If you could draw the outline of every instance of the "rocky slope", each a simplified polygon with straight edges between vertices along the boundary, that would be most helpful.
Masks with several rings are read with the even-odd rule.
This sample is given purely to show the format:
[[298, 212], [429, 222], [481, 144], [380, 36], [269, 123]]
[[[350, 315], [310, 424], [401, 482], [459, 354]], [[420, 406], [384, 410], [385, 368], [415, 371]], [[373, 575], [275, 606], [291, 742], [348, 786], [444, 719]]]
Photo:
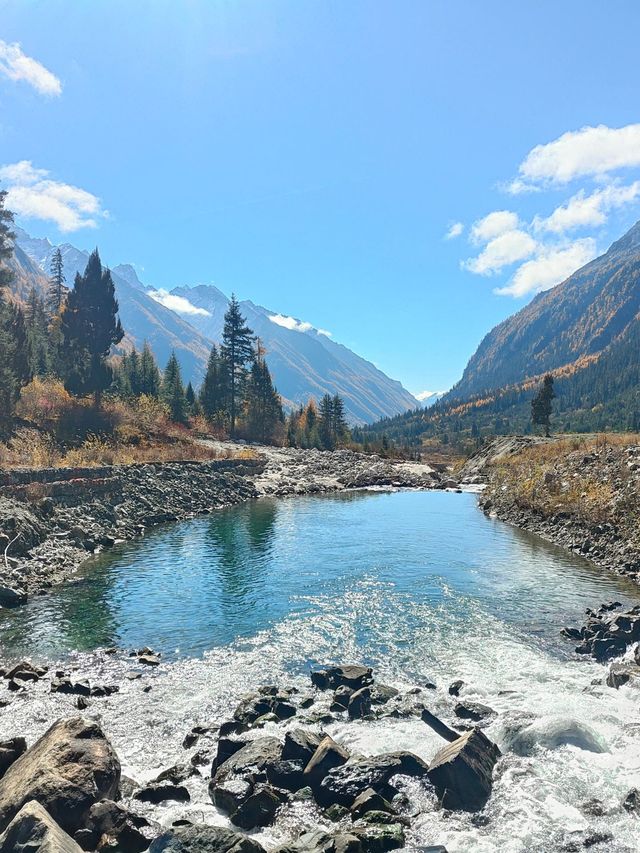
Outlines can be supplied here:
[[595, 563], [640, 582], [640, 446], [622, 436], [608, 438], [580, 438], [530, 442], [521, 440], [510, 453], [499, 453], [506, 440], [499, 439], [488, 446], [479, 457], [477, 466], [472, 459], [462, 474], [476, 480], [483, 479], [488, 483], [480, 502], [484, 511], [586, 557]]

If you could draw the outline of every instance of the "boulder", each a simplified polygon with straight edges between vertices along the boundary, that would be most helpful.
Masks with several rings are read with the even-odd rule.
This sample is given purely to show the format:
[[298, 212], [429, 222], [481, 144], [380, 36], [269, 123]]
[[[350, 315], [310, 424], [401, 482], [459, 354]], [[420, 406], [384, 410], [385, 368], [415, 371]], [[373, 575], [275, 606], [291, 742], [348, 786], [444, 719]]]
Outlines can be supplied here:
[[57, 721], [37, 742], [11, 765], [0, 782], [0, 830], [4, 829], [23, 806], [31, 800], [37, 800], [63, 829], [71, 835], [85, 824], [91, 806], [101, 798], [113, 799], [117, 792], [120, 780], [120, 764], [113, 748], [96, 722], [77, 717]]
[[127, 810], [125, 807], [111, 800], [102, 800], [91, 807], [86, 828], [78, 831], [74, 837], [84, 850], [92, 850], [96, 848], [103, 850], [116, 850], [122, 853], [141, 853], [148, 848], [152, 834], [157, 833], [157, 829], [143, 817]]
[[270, 785], [258, 785], [254, 790], [240, 805], [236, 811], [230, 815], [232, 823], [241, 828], [246, 830], [269, 825], [274, 821], [277, 810], [282, 803], [282, 799]]
[[353, 690], [358, 690], [373, 683], [372, 668], [356, 665], [338, 665], [311, 672], [311, 682], [320, 690], [333, 689], [343, 686], [349, 687]]
[[167, 781], [176, 785], [193, 776], [199, 775], [195, 766], [191, 763], [181, 763], [172, 766], [161, 772], [156, 778], [152, 780], [152, 784], [162, 783]]
[[475, 722], [479, 722], [487, 717], [494, 716], [496, 712], [491, 708], [481, 703], [468, 701], [459, 701], [454, 708], [454, 713], [458, 718]]
[[81, 847], [55, 822], [44, 808], [37, 801], [28, 801], [18, 812], [0, 836], [0, 853], [82, 853]]
[[28, 597], [26, 592], [20, 588], [10, 587], [0, 583], [0, 606], [7, 608], [13, 608], [21, 606], [27, 603]]
[[351, 808], [358, 797], [369, 788], [385, 797], [393, 797], [396, 792], [388, 782], [394, 775], [407, 775], [417, 777], [426, 776], [429, 769], [427, 764], [411, 753], [388, 753], [347, 763], [332, 769], [324, 777], [317, 791], [317, 799], [323, 805], [335, 803]]
[[352, 694], [349, 700], [348, 707], [348, 714], [351, 719], [359, 719], [367, 717], [371, 714], [372, 706], [372, 695], [370, 687], [364, 687]]
[[387, 853], [387, 851], [404, 847], [405, 842], [404, 829], [401, 823], [392, 823], [385, 825], [377, 825], [355, 826], [350, 829], [350, 834], [360, 841], [362, 853]]
[[640, 791], [636, 788], [632, 788], [628, 793], [622, 803], [623, 810], [640, 816]]
[[476, 811], [483, 808], [491, 794], [493, 769], [500, 755], [500, 749], [478, 729], [473, 729], [440, 749], [429, 765], [428, 777], [439, 795], [445, 808], [469, 811]]
[[223, 827], [203, 825], [180, 826], [165, 832], [154, 840], [149, 848], [149, 853], [265, 853], [264, 848], [257, 840]]
[[336, 768], [344, 764], [349, 759], [349, 753], [341, 746], [330, 737], [326, 735], [320, 743], [312, 757], [304, 769], [305, 784], [309, 784], [312, 786], [320, 784], [331, 769]]
[[448, 690], [449, 694], [453, 696], [459, 696], [462, 689], [465, 685], [465, 681], [458, 679], [450, 684]]
[[606, 685], [616, 689], [622, 686], [630, 683], [640, 687], [640, 665], [634, 661], [623, 661], [623, 662], [611, 664], [606, 677]]
[[251, 794], [254, 786], [247, 780], [236, 778], [232, 778], [215, 785], [210, 785], [209, 791], [213, 804], [222, 811], [228, 814], [233, 814]]
[[394, 810], [390, 803], [371, 788], [366, 788], [354, 801], [351, 807], [351, 812], [354, 817], [358, 818], [369, 812], [382, 812], [393, 813]]
[[53, 693], [60, 693], [88, 697], [91, 693], [89, 682], [87, 680], [74, 682], [68, 677], [55, 678], [51, 682], [50, 691]]
[[166, 801], [190, 802], [190, 796], [189, 791], [182, 785], [178, 785], [165, 781], [166, 782], [153, 783], [146, 786], [137, 791], [133, 798], [141, 802], [146, 802], [156, 804]]
[[322, 735], [316, 733], [308, 730], [298, 728], [288, 731], [285, 736], [284, 744], [282, 750], [282, 759], [287, 760], [302, 761], [306, 766], [313, 756], [323, 739]]
[[2, 778], [11, 765], [26, 751], [27, 747], [25, 738], [21, 737], [15, 737], [9, 740], [0, 741], [0, 778]]
[[266, 780], [266, 766], [280, 759], [282, 752], [282, 744], [276, 737], [264, 736], [248, 742], [218, 767], [213, 777], [211, 785], [213, 785], [234, 777], [246, 778], [250, 776], [255, 780]]
[[267, 777], [269, 782], [276, 787], [289, 791], [294, 792], [305, 786], [306, 782], [303, 773], [305, 765], [302, 761], [296, 760], [279, 760], [267, 766]]

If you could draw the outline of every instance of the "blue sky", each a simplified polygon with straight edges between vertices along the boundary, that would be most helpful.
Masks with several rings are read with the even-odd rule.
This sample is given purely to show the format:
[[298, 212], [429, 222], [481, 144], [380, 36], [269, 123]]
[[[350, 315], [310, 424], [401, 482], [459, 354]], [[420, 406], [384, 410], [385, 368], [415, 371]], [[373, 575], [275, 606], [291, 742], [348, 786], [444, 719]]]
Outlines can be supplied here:
[[640, 74], [637, 58], [640, 6], [636, 1], [488, 2], [481, 0], [379, 0], [151, 2], [0, 1], [0, 175], [21, 223], [34, 234], [92, 249], [96, 243], [107, 263], [134, 262], [142, 279], [158, 288], [209, 283], [326, 330], [415, 391], [449, 388], [487, 330], [600, 251], [640, 217]]

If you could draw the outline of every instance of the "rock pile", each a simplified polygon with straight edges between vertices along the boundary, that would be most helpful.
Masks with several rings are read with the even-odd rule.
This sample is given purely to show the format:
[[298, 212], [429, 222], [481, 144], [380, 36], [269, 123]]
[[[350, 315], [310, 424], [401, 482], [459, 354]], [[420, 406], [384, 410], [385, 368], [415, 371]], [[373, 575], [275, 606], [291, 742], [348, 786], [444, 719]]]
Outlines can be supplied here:
[[[121, 778], [119, 759], [97, 723], [77, 716], [57, 721], [29, 750], [21, 737], [0, 744], [0, 853], [17, 850], [32, 853], [76, 853], [80, 850], [95, 851], [198, 853], [265, 853], [261, 844], [241, 833], [273, 824], [286, 804], [305, 801], [316, 803], [325, 825], [280, 845], [273, 853], [381, 853], [402, 847], [412, 820], [401, 780], [411, 778], [435, 793], [446, 809], [482, 810], [491, 792], [493, 768], [500, 754], [498, 748], [476, 727], [461, 735], [427, 712], [420, 700], [421, 691], [405, 694], [377, 682], [370, 667], [343, 664], [313, 671], [309, 691], [266, 685], [241, 700], [231, 717], [220, 725], [197, 725], [185, 737], [183, 748], [201, 747], [189, 761], [172, 766], [143, 787]], [[353, 752], [323, 731], [306, 727], [313, 722], [401, 714], [419, 715], [423, 711], [425, 720], [450, 742], [428, 763], [408, 751], [365, 756]], [[166, 830], [136, 812], [135, 803], [160, 805], [191, 800], [185, 781], [200, 772], [208, 754], [210, 763], [209, 795], [214, 805], [229, 817], [232, 828], [196, 825], [182, 819]], [[29, 673], [31, 665], [24, 661], [18, 666]], [[368, 700], [363, 704], [357, 697], [365, 692]], [[327, 698], [334, 710], [327, 713]], [[260, 731], [268, 724], [270, 734]], [[356, 701], [359, 713], [351, 711]]]

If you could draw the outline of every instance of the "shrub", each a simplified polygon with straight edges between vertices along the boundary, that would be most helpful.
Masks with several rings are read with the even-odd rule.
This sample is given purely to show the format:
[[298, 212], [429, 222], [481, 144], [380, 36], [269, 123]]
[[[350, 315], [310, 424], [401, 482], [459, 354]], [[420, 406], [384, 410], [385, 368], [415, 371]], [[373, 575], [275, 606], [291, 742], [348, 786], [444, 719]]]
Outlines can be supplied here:
[[31, 382], [22, 388], [16, 407], [16, 412], [19, 417], [36, 425], [41, 428], [52, 429], [62, 416], [74, 408], [76, 404], [59, 380], [50, 378], [35, 377]]

